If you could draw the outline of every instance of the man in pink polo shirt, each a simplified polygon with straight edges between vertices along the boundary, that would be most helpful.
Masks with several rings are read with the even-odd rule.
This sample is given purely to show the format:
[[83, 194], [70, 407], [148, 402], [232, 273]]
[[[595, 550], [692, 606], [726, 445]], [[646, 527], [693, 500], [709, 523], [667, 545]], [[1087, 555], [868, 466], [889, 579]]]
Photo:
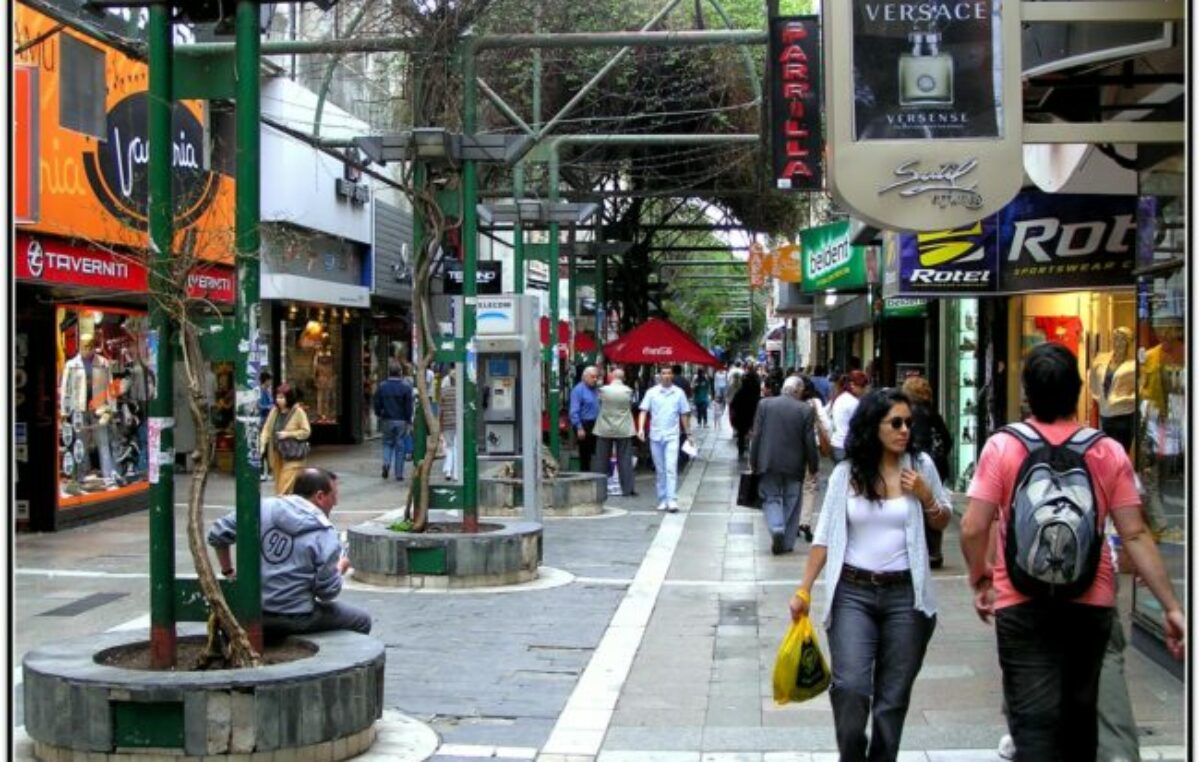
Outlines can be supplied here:
[[[1028, 597], [1016, 590], [1007, 572], [1004, 549], [1014, 490], [1028, 451], [1020, 438], [1002, 431], [990, 437], [981, 454], [968, 494], [969, 504], [961, 523], [961, 543], [975, 597], [975, 608], [985, 622], [995, 614], [998, 648], [1010, 726], [1018, 761], [1097, 760], [1097, 685], [1114, 614], [1115, 582], [1110, 553], [1101, 552], [1093, 583], [1081, 596], [1069, 601]], [[1100, 527], [1110, 515], [1139, 575], [1163, 607], [1168, 649], [1182, 659], [1186, 621], [1153, 539], [1143, 521], [1132, 466], [1122, 446], [1105, 437], [1087, 449], [1083, 458], [1091, 477]], [[1059, 344], [1045, 343], [1034, 348], [1026, 359], [1021, 379], [1033, 416], [1027, 421], [1051, 446], [1063, 444], [1082, 427], [1073, 420], [1082, 384], [1075, 355]], [[998, 543], [994, 567], [989, 568], [988, 542], [993, 523], [998, 517]]]

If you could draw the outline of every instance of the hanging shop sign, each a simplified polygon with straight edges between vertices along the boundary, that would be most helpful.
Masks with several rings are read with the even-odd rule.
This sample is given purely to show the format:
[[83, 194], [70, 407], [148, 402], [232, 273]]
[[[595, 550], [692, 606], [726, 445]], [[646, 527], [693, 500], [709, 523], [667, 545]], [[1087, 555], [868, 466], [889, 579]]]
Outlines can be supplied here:
[[[502, 293], [502, 261], [478, 261], [477, 266], [476, 277], [477, 293], [491, 295]], [[451, 295], [461, 295], [463, 291], [464, 272], [460, 263], [448, 263], [445, 270], [444, 293]]]
[[772, 66], [771, 89], [771, 138], [775, 184], [778, 190], [807, 191], [823, 191], [821, 162], [823, 146], [821, 95], [821, 55], [819, 18], [815, 16], [797, 16], [771, 19], [769, 60]]
[[[15, 243], [15, 272], [18, 280], [53, 285], [142, 294], [148, 291], [148, 271], [143, 259], [138, 254], [102, 249], [87, 248], [56, 239], [18, 234]], [[186, 296], [193, 299], [203, 299], [218, 304], [233, 304], [236, 296], [235, 274], [232, 268], [201, 263], [187, 275]]]
[[765, 285], [768, 272], [767, 251], [760, 242], [754, 242], [749, 245], [747, 264], [750, 283], [751, 288], [761, 288]]
[[801, 258], [801, 247], [795, 244], [786, 244], [773, 250], [771, 254], [773, 267], [771, 275], [778, 281], [797, 284], [802, 281], [803, 273]]
[[924, 318], [927, 314], [927, 300], [922, 298], [895, 297], [882, 300], [882, 314], [885, 319], [900, 318]]
[[830, 148], [826, 168], [832, 195], [856, 217], [884, 229], [925, 231], [960, 228], [1002, 208], [1022, 187], [1019, 3], [1013, 0], [850, 0], [823, 4], [827, 132]]
[[[15, 28], [18, 32], [17, 43], [41, 39], [17, 55], [17, 61], [37, 72], [20, 80], [23, 94], [38, 103], [36, 119], [28, 114], [14, 122], [17, 144], [25, 147], [39, 182], [17, 194], [27, 194], [23, 229], [65, 238], [136, 249], [146, 248], [149, 198], [148, 65], [73, 28], [62, 29], [55, 21], [21, 4], [16, 4]], [[180, 101], [172, 107], [171, 168], [173, 178], [176, 245], [181, 247], [186, 237], [196, 256], [208, 261], [229, 261], [234, 217], [234, 180], [205, 167], [204, 109], [199, 101]], [[96, 109], [87, 108], [93, 66], [103, 72], [103, 89], [95, 88]], [[63, 80], [73, 79], [69, 88]]]
[[1064, 195], [1030, 191], [1021, 194], [1003, 210], [970, 226], [953, 230], [899, 236], [899, 291], [903, 294], [999, 294], [1132, 287], [1137, 235], [1137, 198], [1130, 196]]
[[850, 226], [847, 220], [800, 231], [800, 243], [802, 254], [802, 290], [807, 293], [825, 291], [830, 289], [851, 290], [864, 288], [869, 283], [865, 247], [852, 245], [850, 239]]

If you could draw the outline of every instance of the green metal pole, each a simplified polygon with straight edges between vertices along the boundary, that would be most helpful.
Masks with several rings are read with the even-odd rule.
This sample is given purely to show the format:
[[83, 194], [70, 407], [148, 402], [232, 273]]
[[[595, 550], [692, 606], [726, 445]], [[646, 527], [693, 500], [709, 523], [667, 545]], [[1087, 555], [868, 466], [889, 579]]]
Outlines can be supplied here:
[[[518, 222], [514, 225], [513, 232], [514, 262], [514, 292], [522, 295], [525, 291], [525, 274], [526, 266], [524, 232], [522, 225]], [[514, 198], [519, 201], [524, 195], [524, 162], [519, 162], [514, 168], [513, 174]]]
[[[152, 468], [149, 486], [151, 657], [154, 668], [168, 668], [175, 664], [176, 636], [174, 608], [175, 544], [174, 531], [173, 392], [173, 332], [169, 316], [152, 295], [149, 302], [151, 330], [157, 348], [155, 353], [156, 395], [149, 403], [149, 427], [159, 435], [150, 437], [148, 458]], [[171, 282], [170, 269], [173, 227], [171, 115], [172, 111], [172, 28], [169, 5], [151, 6], [149, 24], [148, 138], [150, 142], [149, 171], [149, 229], [151, 256], [150, 294], [177, 289]]]
[[[462, 427], [464, 444], [473, 440], [477, 431], [477, 415], [478, 397], [476, 385], [477, 367], [476, 346], [477, 242], [477, 172], [476, 161], [463, 161], [462, 243], [464, 252], [462, 337], [467, 343], [464, 377], [461, 381], [463, 408]], [[462, 446], [463, 481], [463, 530], [469, 533], [478, 531], [477, 491], [478, 455], [475, 446]], [[476, 52], [472, 42], [468, 40], [463, 50], [464, 100], [463, 126], [465, 134], [473, 135], [476, 129], [477, 115]]]
[[[549, 228], [549, 352], [550, 381], [549, 400], [549, 443], [552, 456], [556, 463], [560, 462], [561, 448], [561, 438], [559, 428], [559, 420], [561, 412], [560, 361], [558, 349], [558, 336], [560, 289], [559, 266], [559, 223], [550, 223]], [[550, 148], [548, 197], [551, 205], [559, 200], [559, 148], [556, 141]]]
[[236, 508], [238, 532], [236, 551], [237, 578], [234, 610], [257, 652], [262, 650], [260, 541], [260, 455], [257, 447], [259, 424], [254, 392], [259, 384], [254, 372], [252, 352], [261, 352], [259, 285], [260, 246], [260, 156], [259, 5], [251, 0], [239, 0], [236, 11], [235, 72], [237, 80], [235, 137], [236, 150], [235, 225], [238, 291], [235, 309], [235, 333], [237, 340], [236, 368], [240, 377], [238, 410], [236, 428]]

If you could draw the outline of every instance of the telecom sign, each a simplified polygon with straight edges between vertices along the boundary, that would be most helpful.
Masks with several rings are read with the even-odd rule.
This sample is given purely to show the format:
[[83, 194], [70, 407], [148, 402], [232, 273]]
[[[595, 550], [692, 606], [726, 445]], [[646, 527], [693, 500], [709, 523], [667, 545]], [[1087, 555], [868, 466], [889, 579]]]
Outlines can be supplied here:
[[1000, 294], [1125, 287], [1132, 287], [1137, 231], [1137, 197], [1053, 194], [1031, 191], [1022, 193], [998, 213], [969, 226], [954, 230], [901, 236], [899, 259], [899, 294]]

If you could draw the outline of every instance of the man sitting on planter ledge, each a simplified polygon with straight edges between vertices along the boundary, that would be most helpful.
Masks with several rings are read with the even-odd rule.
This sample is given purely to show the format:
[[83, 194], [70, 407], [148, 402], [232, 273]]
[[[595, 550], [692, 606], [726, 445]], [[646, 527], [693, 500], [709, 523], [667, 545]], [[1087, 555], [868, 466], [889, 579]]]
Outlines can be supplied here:
[[[262, 607], [262, 625], [265, 640], [276, 641], [288, 635], [346, 629], [368, 635], [372, 623], [370, 615], [357, 607], [335, 601], [342, 588], [343, 575], [350, 565], [349, 558], [343, 554], [336, 529], [328, 517], [337, 502], [337, 476], [324, 468], [309, 467], [301, 471], [295, 481], [293, 494], [262, 499], [260, 508]], [[236, 513], [231, 512], [214, 523], [206, 539], [215, 549], [223, 576], [231, 580], [236, 579], [230, 549], [237, 539]]]

